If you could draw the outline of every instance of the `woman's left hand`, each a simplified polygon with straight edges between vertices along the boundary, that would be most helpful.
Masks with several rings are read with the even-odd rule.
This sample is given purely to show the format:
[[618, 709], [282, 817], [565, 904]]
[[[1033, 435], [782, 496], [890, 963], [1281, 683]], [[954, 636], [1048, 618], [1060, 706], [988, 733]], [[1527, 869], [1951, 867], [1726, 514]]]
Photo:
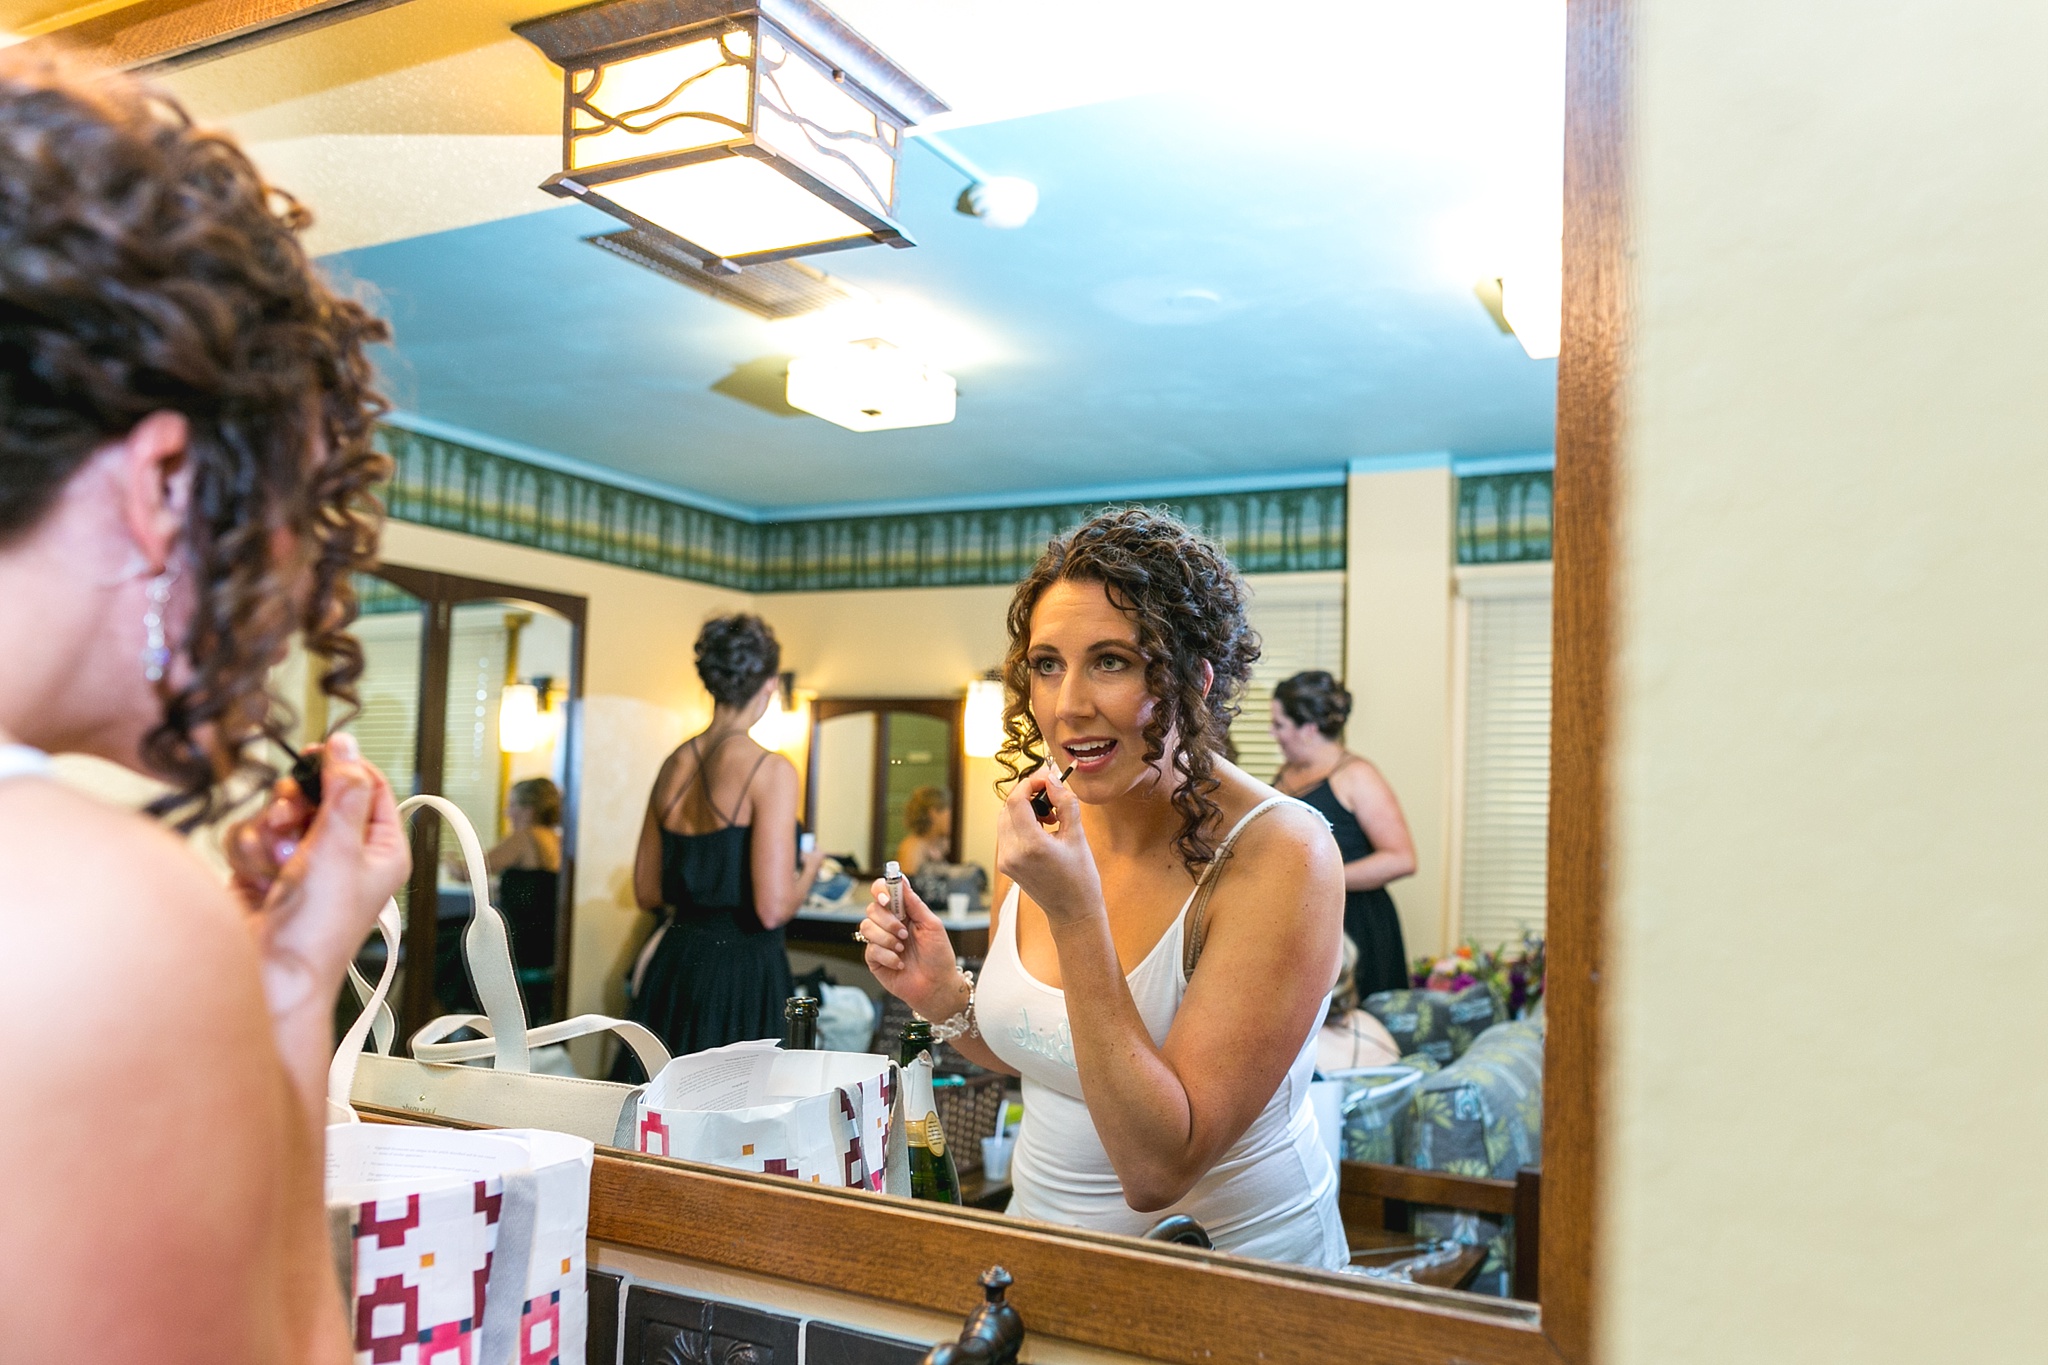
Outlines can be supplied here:
[[[1081, 804], [1049, 763], [1017, 783], [1005, 801], [997, 845], [997, 870], [1017, 883], [1055, 926], [1104, 915], [1100, 877], [1081, 822]], [[1041, 824], [1031, 806], [1031, 798], [1042, 790], [1050, 799], [1057, 822], [1056, 828]]]

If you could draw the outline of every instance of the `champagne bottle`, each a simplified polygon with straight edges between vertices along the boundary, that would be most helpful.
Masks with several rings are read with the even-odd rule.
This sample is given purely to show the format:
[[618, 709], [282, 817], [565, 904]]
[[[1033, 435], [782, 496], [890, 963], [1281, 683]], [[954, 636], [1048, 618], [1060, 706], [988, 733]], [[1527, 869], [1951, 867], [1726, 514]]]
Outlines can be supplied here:
[[931, 1024], [915, 1019], [904, 1030], [899, 1054], [905, 1091], [905, 1105], [912, 1198], [957, 1204], [962, 1202], [956, 1164], [949, 1153], [934, 1098]]
[[784, 1012], [785, 1030], [782, 1046], [788, 1050], [814, 1050], [818, 1049], [817, 1032], [819, 1004], [817, 999], [806, 996], [794, 996], [787, 999]]

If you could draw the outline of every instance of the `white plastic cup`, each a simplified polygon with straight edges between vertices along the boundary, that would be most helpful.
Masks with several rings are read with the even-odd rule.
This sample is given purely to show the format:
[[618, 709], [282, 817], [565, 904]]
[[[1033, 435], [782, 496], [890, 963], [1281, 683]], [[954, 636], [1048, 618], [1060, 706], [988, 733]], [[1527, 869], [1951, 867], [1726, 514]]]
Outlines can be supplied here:
[[956, 891], [947, 893], [946, 912], [949, 917], [955, 919], [965, 919], [973, 901], [970, 893]]
[[984, 1179], [991, 1182], [1001, 1182], [1009, 1178], [1011, 1160], [1016, 1139], [1012, 1136], [994, 1136], [981, 1139]]

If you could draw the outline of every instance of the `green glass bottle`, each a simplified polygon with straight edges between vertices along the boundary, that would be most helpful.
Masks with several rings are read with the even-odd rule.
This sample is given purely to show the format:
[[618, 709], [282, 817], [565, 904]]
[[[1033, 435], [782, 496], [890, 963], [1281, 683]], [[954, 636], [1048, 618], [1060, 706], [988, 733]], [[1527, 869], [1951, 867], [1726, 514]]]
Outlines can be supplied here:
[[784, 1048], [790, 1050], [816, 1050], [818, 1046], [817, 1032], [819, 1003], [815, 997], [794, 996], [787, 999], [784, 1012], [785, 1022]]
[[925, 1020], [912, 1020], [903, 1032], [899, 1054], [903, 1082], [912, 1198], [957, 1204], [962, 1202], [956, 1163], [949, 1153], [934, 1098], [931, 1025]]

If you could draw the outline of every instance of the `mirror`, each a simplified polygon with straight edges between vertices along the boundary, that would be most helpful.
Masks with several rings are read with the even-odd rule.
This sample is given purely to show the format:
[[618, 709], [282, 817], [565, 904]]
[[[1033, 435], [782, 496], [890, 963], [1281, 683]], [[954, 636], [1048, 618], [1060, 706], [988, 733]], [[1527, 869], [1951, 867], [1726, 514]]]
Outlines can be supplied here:
[[[921, 792], [944, 801], [943, 858], [958, 861], [962, 798], [958, 703], [920, 699], [870, 700], [821, 699], [813, 703], [813, 729], [805, 817], [822, 850], [841, 859], [850, 854], [856, 868], [876, 876], [887, 861], [898, 860], [909, 830], [911, 796]], [[930, 837], [935, 825], [924, 811], [924, 837]]]
[[[849, 433], [732, 404], [716, 381], [783, 337], [695, 295], [662, 293], [662, 319], [703, 354], [664, 351], [598, 273], [627, 267], [517, 216], [477, 229], [479, 260], [532, 262], [527, 279], [588, 278], [587, 292], [538, 288], [500, 320], [530, 313], [553, 328], [502, 332], [456, 376], [422, 343], [422, 406], [447, 422], [448, 440], [393, 435], [440, 462], [407, 476], [418, 520], [521, 543], [528, 549], [641, 573], [647, 583], [604, 586], [617, 655], [649, 660], [617, 699], [656, 714], [633, 736], [638, 750], [602, 775], [632, 813], [588, 832], [616, 886], [652, 765], [705, 721], [686, 656], [654, 638], [687, 635], [711, 611], [758, 610], [774, 623], [797, 671], [825, 689], [798, 757], [804, 816], [825, 850], [864, 875], [902, 850], [914, 793], [938, 786], [952, 797], [946, 856], [966, 863], [992, 769], [964, 755], [956, 696], [1001, 654], [1002, 593], [1050, 536], [1134, 486], [1200, 520], [1256, 578], [1337, 580], [1317, 601], [1283, 609], [1279, 584], [1254, 583], [1254, 624], [1271, 648], [1233, 739], [1249, 772], [1269, 780], [1282, 763], [1266, 734], [1273, 685], [1311, 668], [1341, 676], [1358, 699], [1349, 744], [1388, 773], [1419, 844], [1417, 871], [1390, 892], [1408, 948], [1447, 989], [1384, 1002], [1375, 1017], [1399, 1050], [1449, 1071], [1470, 1056], [1477, 1034], [1532, 1006], [1529, 963], [1458, 963], [1452, 948], [1469, 934], [1488, 952], [1545, 925], [1548, 581], [1549, 470], [1513, 459], [1546, 443], [1554, 378], [1537, 335], [1514, 336], [1516, 269], [1475, 239], [1529, 207], [1528, 187], [1556, 169], [1519, 137], [1549, 86], [1525, 73], [1557, 56], [1550, 29], [1476, 47], [1415, 22], [1389, 23], [1346, 52], [1380, 74], [1287, 94], [1301, 136], [1244, 156], [1242, 117], [1205, 91], [1138, 95], [1102, 117], [1062, 113], [990, 127], [984, 146], [1064, 177], [1043, 222], [1070, 213], [1068, 235], [997, 234], [949, 217], [950, 182], [921, 253], [848, 253], [830, 272], [884, 293], [906, 280], [938, 290], [966, 316], [1002, 319], [1020, 355], [963, 376], [960, 423], [905, 433]], [[1534, 1196], [1515, 1178], [1537, 1135], [1436, 1123], [1499, 1103], [1426, 1074], [1353, 1077], [1321, 1102], [1345, 1129], [1342, 1211], [1351, 1247], [1413, 1250], [1441, 1230], [1487, 1248], [1475, 1273], [1498, 1292], [1515, 1289], [1507, 1220], [1526, 1231]], [[349, 253], [348, 265], [411, 301], [427, 337], [493, 332], [460, 262], [411, 241]], [[841, 914], [808, 904], [787, 929], [792, 963], [878, 1000]], [[584, 391], [615, 395], [576, 420], [517, 421], [518, 381], [575, 361], [578, 347], [621, 369], [586, 378]], [[619, 955], [580, 974], [580, 1005], [616, 1012], [642, 919], [618, 893]], [[633, 501], [654, 479], [727, 498], [763, 519], [726, 524], [689, 499]], [[489, 452], [533, 448], [591, 457], [613, 473], [584, 482]], [[959, 1155], [1007, 1086], [963, 1073]], [[471, 724], [451, 655], [432, 711], [448, 745]], [[650, 434], [681, 426], [722, 457], [679, 466]], [[965, 957], [986, 951], [986, 919], [946, 928]], [[1192, 166], [1148, 205], [1126, 184]], [[1513, 1057], [1490, 1064], [1527, 1090], [1528, 1036]], [[1544, 218], [1525, 265], [1539, 275], [1555, 233]], [[446, 1002], [408, 982], [409, 1019]], [[576, 327], [543, 312], [555, 294], [577, 300]], [[609, 344], [615, 331], [653, 359], [650, 373]], [[480, 492], [503, 472], [521, 492], [492, 504]], [[1005, 389], [1030, 368], [1055, 377], [1045, 390]], [[508, 590], [474, 599], [485, 614], [526, 598]], [[1428, 1166], [1415, 1165], [1417, 1124], [1433, 1125]], [[1529, 95], [1496, 107], [1464, 98], [1479, 90]], [[1059, 305], [1073, 309], [1067, 332], [1037, 331]], [[630, 399], [644, 390], [676, 405], [653, 416]], [[434, 292], [438, 279], [461, 279], [459, 307]], [[938, 175], [913, 147], [905, 175]], [[459, 633], [464, 598], [434, 630]], [[1456, 460], [1403, 453], [1446, 449], [1485, 456]], [[1262, 450], [1275, 474], [1232, 461]], [[900, 1010], [870, 1045], [887, 1051]], [[629, 274], [635, 294], [669, 287]]]
[[[390, 565], [357, 578], [364, 670], [358, 688], [362, 708], [345, 725], [402, 796], [432, 792], [461, 808], [486, 850], [493, 902], [507, 918], [517, 978], [530, 1025], [563, 1018], [567, 1007], [569, 946], [573, 939], [574, 854], [577, 827], [576, 712], [581, 693], [583, 599], [530, 588]], [[479, 1009], [460, 948], [461, 931], [473, 912], [473, 893], [464, 859], [439, 819], [426, 812], [413, 821], [414, 876], [399, 899], [406, 930], [394, 1000], [406, 1035], [433, 1017]], [[357, 964], [370, 980], [382, 969], [382, 943], [373, 935]], [[412, 970], [419, 962], [433, 962], [431, 973]]]

